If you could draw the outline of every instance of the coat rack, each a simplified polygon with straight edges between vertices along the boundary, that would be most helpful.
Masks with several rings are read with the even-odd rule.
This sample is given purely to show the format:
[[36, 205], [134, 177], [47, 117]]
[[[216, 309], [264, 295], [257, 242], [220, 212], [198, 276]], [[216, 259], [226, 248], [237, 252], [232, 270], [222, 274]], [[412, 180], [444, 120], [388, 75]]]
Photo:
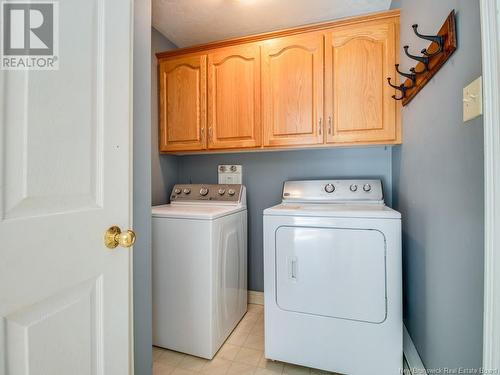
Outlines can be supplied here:
[[393, 84], [390, 77], [387, 78], [389, 85], [399, 92], [399, 95], [393, 95], [394, 100], [402, 100], [402, 105], [407, 105], [430, 80], [439, 70], [455, 51], [457, 47], [455, 20], [455, 11], [453, 10], [449, 15], [439, 31], [437, 35], [424, 35], [419, 32], [417, 23], [411, 26], [418, 37], [431, 42], [429, 46], [420, 51], [421, 55], [415, 55], [409, 52], [409, 46], [404, 46], [403, 48], [406, 55], [417, 62], [416, 66], [412, 68], [407, 72], [400, 71], [399, 64], [394, 65], [397, 73], [406, 79], [402, 84], [398, 85]]

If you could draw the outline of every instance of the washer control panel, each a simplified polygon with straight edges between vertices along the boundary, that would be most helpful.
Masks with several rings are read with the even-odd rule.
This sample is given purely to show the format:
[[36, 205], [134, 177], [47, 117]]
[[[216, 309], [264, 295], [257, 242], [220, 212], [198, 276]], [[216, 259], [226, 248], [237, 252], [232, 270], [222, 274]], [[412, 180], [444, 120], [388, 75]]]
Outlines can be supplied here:
[[236, 203], [241, 201], [241, 196], [243, 187], [239, 184], [176, 184], [173, 189], [170, 198], [173, 201], [181, 202], [200, 201], [227, 202], [232, 202]]
[[306, 181], [288, 181], [284, 183], [282, 201], [305, 202], [349, 202], [354, 201], [383, 202], [383, 193], [381, 180], [310, 180]]

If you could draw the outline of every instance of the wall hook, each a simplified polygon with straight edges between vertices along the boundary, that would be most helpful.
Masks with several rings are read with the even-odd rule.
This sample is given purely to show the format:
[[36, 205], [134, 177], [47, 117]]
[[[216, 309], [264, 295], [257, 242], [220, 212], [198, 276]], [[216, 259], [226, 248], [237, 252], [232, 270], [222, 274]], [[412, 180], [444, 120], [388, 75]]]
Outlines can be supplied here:
[[424, 70], [423, 70], [420, 72], [413, 72], [416, 74], [420, 74], [425, 72], [428, 71], [429, 57], [425, 56], [419, 56], [413, 55], [408, 52], [409, 46], [407, 45], [403, 47], [406, 55], [410, 58], [420, 62], [424, 65]]
[[398, 86], [391, 83], [391, 78], [389, 77], [387, 77], [388, 84], [395, 89], [401, 92], [401, 96], [400, 97], [396, 97], [396, 95], [392, 95], [392, 98], [396, 100], [403, 100], [406, 96], [406, 92], [408, 88], [406, 87], [404, 83]]
[[438, 45], [438, 49], [436, 52], [432, 53], [428, 53], [426, 48], [422, 49], [421, 51], [425, 56], [430, 57], [434, 56], [442, 52], [443, 51], [444, 43], [444, 37], [439, 35], [424, 35], [419, 33], [417, 29], [418, 28], [418, 24], [413, 24], [412, 27], [415, 33], [419, 38], [423, 39], [428, 40], [437, 44]]
[[457, 37], [456, 30], [455, 11], [452, 10], [438, 31], [435, 35], [423, 35], [418, 32], [418, 24], [413, 24], [412, 27], [416, 36], [426, 41], [427, 48], [422, 49], [417, 56], [410, 54], [408, 46], [404, 46], [404, 51], [407, 57], [418, 62], [408, 71], [401, 72], [399, 65], [395, 65], [397, 73], [406, 78], [401, 86], [392, 85], [390, 79], [388, 79], [389, 85], [394, 88], [394, 100], [402, 100], [402, 105], [407, 105], [422, 89], [441, 68], [457, 49]]
[[402, 76], [411, 80], [412, 81], [412, 85], [406, 88], [411, 88], [415, 85], [416, 81], [416, 72], [415, 74], [414, 70], [409, 70], [412, 72], [410, 73], [405, 73], [399, 70], [399, 68], [400, 64], [395, 64], [396, 71]]
[[440, 47], [437, 51], [433, 53], [429, 53], [427, 52], [427, 48], [422, 49], [421, 52], [421, 53], [425, 55], [425, 56], [430, 58], [435, 56], [441, 53], [442, 51], [442, 47]]
[[422, 74], [426, 72], [427, 72], [427, 68], [426, 70], [424, 66], [424, 69], [421, 71], [417, 72], [415, 68], [416, 67], [412, 67], [411, 69], [410, 67], [410, 71], [414, 74], [417, 75]]

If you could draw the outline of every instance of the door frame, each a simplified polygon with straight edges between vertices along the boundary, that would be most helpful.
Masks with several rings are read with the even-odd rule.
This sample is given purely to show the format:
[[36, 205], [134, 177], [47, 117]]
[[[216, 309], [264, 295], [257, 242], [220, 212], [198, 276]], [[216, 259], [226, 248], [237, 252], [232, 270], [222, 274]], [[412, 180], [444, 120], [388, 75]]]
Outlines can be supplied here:
[[500, 90], [499, 80], [500, 76], [500, 17], [498, 13], [500, 9], [500, 0], [480, 0], [482, 45], [484, 112], [484, 157], [485, 191], [485, 245], [484, 308], [483, 343], [483, 369], [500, 369], [500, 322], [498, 318], [500, 311], [500, 231], [496, 228], [500, 227], [500, 128], [500, 98], [498, 94]]

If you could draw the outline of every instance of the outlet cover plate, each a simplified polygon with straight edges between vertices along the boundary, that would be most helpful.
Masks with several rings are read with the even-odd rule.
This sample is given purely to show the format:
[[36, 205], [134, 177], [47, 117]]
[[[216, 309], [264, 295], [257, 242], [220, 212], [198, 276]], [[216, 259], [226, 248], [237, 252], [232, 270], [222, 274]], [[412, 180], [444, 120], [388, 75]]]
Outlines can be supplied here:
[[463, 121], [465, 122], [473, 119], [481, 115], [482, 115], [482, 77], [479, 77], [463, 89]]
[[242, 184], [242, 165], [218, 165], [218, 184]]

